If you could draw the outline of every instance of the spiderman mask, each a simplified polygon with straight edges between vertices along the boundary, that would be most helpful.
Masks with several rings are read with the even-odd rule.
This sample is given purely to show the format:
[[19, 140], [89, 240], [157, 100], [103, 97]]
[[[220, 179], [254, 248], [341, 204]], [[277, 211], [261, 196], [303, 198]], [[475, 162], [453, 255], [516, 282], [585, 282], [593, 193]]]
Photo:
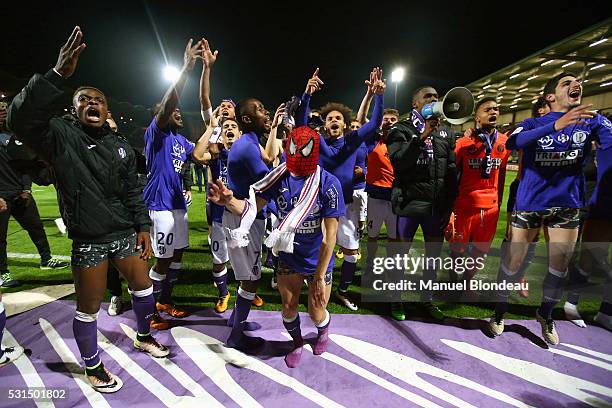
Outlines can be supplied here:
[[296, 176], [309, 176], [315, 172], [318, 165], [320, 137], [316, 131], [306, 126], [302, 126], [295, 129], [290, 133], [286, 146], [286, 166], [290, 173]]

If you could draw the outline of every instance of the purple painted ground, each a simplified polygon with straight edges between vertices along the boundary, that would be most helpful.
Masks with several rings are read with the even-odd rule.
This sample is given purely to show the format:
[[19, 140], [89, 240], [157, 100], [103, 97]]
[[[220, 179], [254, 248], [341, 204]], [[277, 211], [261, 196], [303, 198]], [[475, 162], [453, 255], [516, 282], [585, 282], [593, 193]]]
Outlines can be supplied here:
[[[333, 315], [331, 332], [370, 343], [471, 380], [530, 405], [539, 407], [582, 406], [587, 404], [564, 394], [527, 381], [523, 377], [534, 370], [530, 368], [518, 375], [512, 375], [477, 358], [460, 352], [440, 341], [444, 339], [466, 343], [497, 354], [529, 362], [606, 388], [602, 394], [585, 391], [593, 397], [612, 407], [612, 335], [599, 327], [578, 328], [567, 322], [559, 322], [558, 328], [563, 344], [555, 349], [589, 359], [583, 361], [550, 352], [539, 337], [540, 329], [536, 321], [507, 322], [507, 333], [496, 339], [487, 338], [481, 330], [482, 323], [474, 320], [449, 320], [445, 326], [411, 321], [399, 323], [383, 317], [364, 315]], [[288, 370], [281, 356], [288, 350], [289, 342], [280, 334], [283, 330], [279, 313], [254, 311], [249, 318], [262, 324], [262, 330], [252, 333], [268, 340], [267, 345], [254, 357], [271, 367], [294, 378], [339, 404], [349, 407], [400, 407], [417, 405], [348, 370], [345, 366], [305, 352], [300, 367]], [[63, 338], [74, 355], [79, 356], [72, 332], [74, 302], [58, 301], [8, 319], [7, 329], [21, 345], [31, 350], [30, 360], [47, 388], [69, 387], [69, 401], [54, 401], [56, 407], [90, 406], [69, 371], [77, 369], [63, 363], [42, 330], [39, 319], [46, 319]], [[139, 366], [148, 371], [174, 394], [192, 396], [192, 391], [144, 354], [133, 351], [131, 342], [119, 327], [120, 322], [134, 328], [133, 313], [129, 311], [115, 318], [109, 318], [103, 308], [98, 319], [100, 332], [124, 352]], [[287, 387], [283, 386], [260, 374], [228, 364], [226, 369], [243, 389], [264, 407], [310, 407], [316, 404]], [[102, 358], [108, 368], [123, 379], [124, 387], [119, 393], [103, 396], [112, 407], [137, 406], [155, 407], [164, 405], [155, 395], [155, 390], [149, 390], [127, 372], [107, 352], [102, 352]], [[170, 359], [224, 406], [240, 406], [205, 375], [177, 343], [172, 333], [168, 331], [156, 333], [157, 340], [174, 350]], [[385, 380], [444, 407], [453, 405], [391, 375], [372, 365], [335, 343], [331, 343], [330, 353], [349, 361]], [[178, 322], [182, 326], [224, 341], [229, 332], [224, 319], [207, 309]], [[484, 407], [509, 406], [500, 401], [451, 382], [421, 373], [419, 377], [475, 406]], [[24, 388], [27, 383], [14, 365], [0, 369], [0, 389], [5, 393], [6, 386]], [[314, 329], [307, 315], [302, 315], [302, 330], [305, 337], [314, 336]], [[9, 402], [1, 395], [0, 406], [34, 407], [34, 401]], [[591, 355], [564, 345], [569, 344], [607, 355]], [[554, 372], [544, 376], [554, 382]]]

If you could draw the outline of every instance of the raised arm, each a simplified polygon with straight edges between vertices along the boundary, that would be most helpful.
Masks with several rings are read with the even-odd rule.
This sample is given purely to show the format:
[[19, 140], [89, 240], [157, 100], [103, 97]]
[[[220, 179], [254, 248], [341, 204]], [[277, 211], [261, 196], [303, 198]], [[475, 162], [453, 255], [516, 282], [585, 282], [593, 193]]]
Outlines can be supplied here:
[[178, 106], [180, 97], [188, 77], [189, 72], [193, 69], [197, 58], [202, 58], [202, 39], [193, 46], [193, 39], [190, 39], [187, 44], [184, 54], [184, 63], [177, 81], [171, 84], [164, 96], [162, 100], [160, 109], [156, 116], [157, 125], [161, 128], [164, 128], [168, 125], [170, 117]]
[[274, 116], [272, 124], [270, 133], [267, 140], [265, 148], [262, 152], [262, 158], [267, 165], [272, 165], [277, 157], [279, 157], [282, 153], [282, 140], [277, 138], [278, 128], [282, 122], [283, 117], [286, 111], [285, 105], [283, 102], [277, 109]]
[[14, 99], [9, 108], [7, 122], [8, 127], [13, 131], [18, 139], [48, 159], [55, 151], [55, 135], [49, 132], [49, 122], [51, 118], [61, 112], [64, 92], [61, 88], [65, 79], [69, 78], [75, 72], [80, 53], [86, 48], [86, 44], [82, 42], [83, 34], [78, 26], [76, 26], [65, 44], [61, 47], [57, 62], [54, 68], [43, 75], [37, 74], [32, 77], [28, 83]]
[[310, 99], [313, 94], [321, 89], [324, 82], [318, 77], [319, 71], [317, 67], [311, 78], [308, 80], [304, 94], [302, 96], [300, 105], [295, 115], [296, 127], [303, 126], [308, 124], [309, 115], [310, 111], [309, 107], [310, 103]]
[[211, 125], [210, 122], [212, 115], [212, 104], [210, 98], [210, 75], [211, 69], [217, 59], [218, 51], [212, 52], [208, 42], [206, 39], [202, 39], [202, 44], [203, 48], [202, 51], [203, 67], [200, 82], [200, 97], [201, 113], [205, 128]]
[[373, 87], [372, 87], [375, 81], [375, 77], [377, 68], [374, 68], [370, 74], [370, 79], [365, 81], [365, 84], [368, 85], [366, 93], [363, 98], [361, 103], [357, 114], [356, 119], [361, 125], [363, 125], [368, 122], [367, 115], [369, 111], [372, 100], [374, 96]]
[[589, 119], [594, 116], [592, 112], [588, 111], [592, 104], [584, 104], [571, 109], [566, 113], [554, 122], [548, 124], [543, 126], [533, 127], [533, 121], [529, 119], [523, 121], [515, 131], [510, 135], [506, 145], [509, 150], [521, 149], [537, 142], [539, 138], [552, 134], [568, 126], [576, 124], [585, 124], [585, 119]]
[[193, 160], [200, 164], [207, 165], [209, 161], [214, 158], [209, 149], [209, 141], [212, 134], [214, 130], [214, 127], [208, 126], [203, 134], [197, 142], [192, 155]]

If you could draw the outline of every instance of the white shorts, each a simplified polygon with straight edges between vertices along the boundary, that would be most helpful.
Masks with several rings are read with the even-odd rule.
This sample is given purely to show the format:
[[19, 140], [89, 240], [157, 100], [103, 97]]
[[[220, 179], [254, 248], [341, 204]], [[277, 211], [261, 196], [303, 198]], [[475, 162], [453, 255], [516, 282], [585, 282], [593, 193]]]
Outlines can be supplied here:
[[337, 244], [341, 247], [350, 250], [355, 250], [359, 249], [359, 232], [358, 228], [359, 218], [358, 202], [353, 201], [352, 203], [346, 204], [345, 215], [340, 217], [339, 220], [337, 235]]
[[213, 264], [225, 264], [229, 259], [227, 244], [226, 235], [225, 231], [221, 223], [217, 222], [213, 222], [210, 228], [210, 245], [212, 257]]
[[[252, 225], [249, 234], [249, 243], [247, 247], [233, 248], [228, 247], [229, 258], [236, 281], [248, 281], [259, 280], [261, 277], [261, 258], [262, 244], [265, 231], [265, 220], [256, 219]], [[240, 223], [240, 215], [233, 214], [225, 211], [223, 215], [223, 228], [235, 229], [239, 227]]]
[[368, 196], [364, 189], [357, 189], [359, 190], [354, 190], [353, 195], [353, 203], [356, 203], [358, 207], [359, 221], [362, 222], [366, 221], [367, 217], [367, 200]]
[[373, 238], [377, 238], [380, 232], [383, 222], [385, 225], [387, 230], [387, 234], [390, 239], [397, 239], [397, 215], [393, 214], [391, 201], [372, 198], [373, 197], [368, 197], [368, 237]]
[[183, 249], [189, 247], [188, 232], [188, 214], [186, 210], [149, 210], [149, 215], [152, 221], [152, 226], [150, 232], [155, 258], [170, 258], [174, 256], [174, 250]]

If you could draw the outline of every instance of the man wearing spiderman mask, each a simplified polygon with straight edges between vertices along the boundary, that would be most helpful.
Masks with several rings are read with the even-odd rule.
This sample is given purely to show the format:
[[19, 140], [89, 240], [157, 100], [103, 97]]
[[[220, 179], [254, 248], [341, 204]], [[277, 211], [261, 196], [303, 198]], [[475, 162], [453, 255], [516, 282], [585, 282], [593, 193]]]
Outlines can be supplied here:
[[318, 165], [320, 140], [319, 134], [308, 127], [301, 126], [290, 133], [286, 146], [286, 162], [277, 167], [262, 179], [251, 186], [248, 199], [239, 201], [222, 182], [217, 182], [211, 188], [209, 200], [225, 207], [231, 212], [243, 216], [239, 228], [231, 231], [232, 235], [242, 236], [248, 239], [247, 234], [257, 212], [273, 199], [277, 207], [280, 223], [277, 229], [273, 230], [265, 243], [279, 256], [279, 265], [277, 273], [278, 289], [281, 295], [283, 324], [293, 340], [294, 348], [284, 359], [288, 367], [296, 367], [299, 363], [304, 343], [300, 328], [300, 317], [297, 311], [301, 291], [305, 278], [308, 282], [308, 311], [311, 319], [317, 328], [318, 336], [312, 352], [318, 356], [327, 350], [330, 316], [326, 308], [331, 292], [333, 261], [332, 257], [338, 225], [338, 218], [344, 215], [345, 208], [341, 185], [338, 179]]

